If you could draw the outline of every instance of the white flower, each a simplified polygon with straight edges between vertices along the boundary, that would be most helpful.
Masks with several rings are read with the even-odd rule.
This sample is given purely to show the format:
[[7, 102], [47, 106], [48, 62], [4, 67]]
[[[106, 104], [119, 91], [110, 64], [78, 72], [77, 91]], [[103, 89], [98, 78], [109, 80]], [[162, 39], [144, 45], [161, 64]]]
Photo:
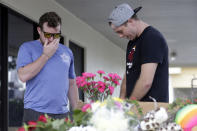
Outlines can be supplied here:
[[129, 129], [129, 119], [125, 118], [123, 110], [119, 110], [109, 109], [105, 107], [107, 106], [102, 106], [104, 107], [101, 107], [93, 113], [92, 119], [91, 117], [90, 122], [98, 131], [128, 131]]
[[84, 127], [80, 126], [81, 127], [73, 127], [68, 130], [70, 131], [97, 131], [94, 127], [88, 126]]
[[160, 107], [160, 109], [159, 107], [157, 111], [156, 109], [155, 116], [156, 122], [158, 122], [160, 124], [167, 120], [168, 119], [168, 115], [166, 109], [162, 107]]
[[[160, 127], [162, 123], [166, 121], [168, 119], [168, 115], [166, 109], [162, 107], [158, 108], [157, 110], [153, 110], [147, 113], [145, 117], [144, 116], [144, 120], [141, 121], [140, 126], [142, 130], [154, 130], [159, 127]], [[159, 129], [162, 130], [162, 131], [166, 129], [164, 128]]]
[[99, 107], [101, 103], [100, 102], [96, 102], [91, 104], [91, 108], [92, 112], [95, 112]]

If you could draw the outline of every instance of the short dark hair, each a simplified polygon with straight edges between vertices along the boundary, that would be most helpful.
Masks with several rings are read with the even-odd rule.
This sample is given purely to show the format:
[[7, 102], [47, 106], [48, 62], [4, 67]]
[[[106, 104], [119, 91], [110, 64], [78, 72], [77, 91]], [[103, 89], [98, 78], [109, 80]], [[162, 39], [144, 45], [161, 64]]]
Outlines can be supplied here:
[[46, 22], [48, 22], [48, 26], [51, 27], [58, 27], [56, 26], [61, 25], [61, 19], [58, 15], [57, 13], [53, 12], [47, 12], [41, 16], [39, 20], [39, 26], [42, 30], [43, 28], [43, 24]]

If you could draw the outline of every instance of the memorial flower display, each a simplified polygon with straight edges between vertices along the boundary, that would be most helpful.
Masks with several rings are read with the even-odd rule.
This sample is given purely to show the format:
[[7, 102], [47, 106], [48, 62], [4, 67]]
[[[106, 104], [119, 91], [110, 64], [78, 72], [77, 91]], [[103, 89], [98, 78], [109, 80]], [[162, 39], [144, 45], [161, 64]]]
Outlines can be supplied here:
[[139, 120], [134, 112], [132, 112], [131, 108], [135, 106], [138, 110], [140, 115], [141, 109], [138, 104], [137, 101], [133, 100], [124, 100], [117, 98], [108, 97], [107, 99], [102, 102], [98, 101], [90, 103], [84, 105], [81, 110], [74, 110], [73, 115], [73, 121], [69, 118], [61, 119], [57, 119], [55, 120], [51, 118], [46, 115], [45, 116], [41, 116], [37, 122], [30, 122], [22, 127], [17, 130], [19, 131], [113, 131], [133, 131], [133, 129], [137, 130], [139, 124]]
[[[41, 115], [37, 121], [30, 121], [26, 124], [18, 129], [18, 131], [145, 131], [149, 130], [154, 131], [193, 131], [197, 130], [197, 100], [196, 98], [192, 100], [180, 99], [175, 100], [172, 104], [164, 104], [168, 106], [166, 107], [158, 106], [158, 104], [154, 98], [150, 97], [154, 102], [148, 102], [147, 106], [143, 106], [144, 102], [139, 102], [134, 99], [130, 100], [126, 99], [124, 100], [111, 96], [113, 93], [115, 88], [119, 85], [119, 81], [121, 80], [120, 76], [115, 73], [111, 73], [107, 74], [104, 71], [100, 70], [95, 74], [86, 72], [82, 74], [82, 76], [77, 77], [76, 81], [78, 88], [82, 89], [89, 100], [87, 103], [83, 103], [81, 108], [73, 111], [72, 120], [70, 117], [62, 119], [53, 119], [46, 115]], [[148, 105], [152, 108], [148, 110], [147, 109], [145, 114], [143, 114], [143, 110], [147, 108]]]
[[84, 105], [82, 109], [82, 111], [87, 113], [90, 114], [91, 114], [87, 120], [87, 122], [84, 127], [80, 126], [81, 127], [76, 126], [72, 127], [69, 131], [94, 131], [132, 131], [136, 130], [137, 131], [138, 127], [139, 121], [136, 115], [131, 109], [134, 105], [135, 106], [138, 108], [140, 114], [140, 108], [136, 101], [125, 101], [121, 99], [117, 98], [108, 97], [107, 99], [102, 102], [98, 101]]
[[84, 104], [81, 109], [73, 110], [73, 119], [68, 118], [62, 119], [58, 119], [54, 120], [46, 115], [41, 115], [37, 122], [30, 121], [22, 127], [17, 130], [20, 131], [145, 131], [149, 130], [156, 131], [195, 131], [197, 127], [197, 100], [195, 99], [192, 101], [188, 100], [176, 99], [173, 103], [168, 105], [167, 108], [165, 107], [158, 106], [156, 101], [153, 103], [149, 101], [149, 105], [153, 107], [153, 110], [149, 110], [144, 115], [142, 112], [143, 110], [140, 105], [143, 104], [135, 100], [124, 100], [117, 98], [109, 97], [102, 102], [98, 101]]

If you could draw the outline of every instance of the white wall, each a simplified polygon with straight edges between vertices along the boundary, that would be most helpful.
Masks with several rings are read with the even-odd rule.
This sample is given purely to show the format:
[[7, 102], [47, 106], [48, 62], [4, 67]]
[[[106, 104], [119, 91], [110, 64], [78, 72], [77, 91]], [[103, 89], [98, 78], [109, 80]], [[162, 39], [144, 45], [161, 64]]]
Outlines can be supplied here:
[[[53, 0], [0, 0], [0, 2], [7, 6], [29, 18], [37, 22], [38, 22], [39, 17], [44, 13], [48, 11], [54, 11], [58, 13], [62, 18], [62, 31], [63, 35], [66, 39], [66, 45], [68, 42], [68, 40], [72, 40], [81, 46], [85, 48], [85, 71], [89, 72], [96, 73], [97, 70], [101, 69], [108, 73], [113, 72], [117, 73], [121, 76], [123, 76], [125, 68], [125, 51], [124, 51], [115, 45], [101, 34], [93, 29], [88, 25], [73, 15], [73, 14], [62, 7]], [[115, 93], [117, 95], [119, 94], [119, 90], [116, 90]]]
[[[195, 67], [182, 67], [181, 70], [182, 71], [178, 74], [172, 74], [170, 75], [172, 79], [172, 87], [175, 88], [191, 88], [191, 84], [192, 84], [191, 82], [193, 78], [197, 78], [197, 68]], [[195, 88], [197, 87], [197, 81], [195, 80], [193, 84], [194, 84]]]

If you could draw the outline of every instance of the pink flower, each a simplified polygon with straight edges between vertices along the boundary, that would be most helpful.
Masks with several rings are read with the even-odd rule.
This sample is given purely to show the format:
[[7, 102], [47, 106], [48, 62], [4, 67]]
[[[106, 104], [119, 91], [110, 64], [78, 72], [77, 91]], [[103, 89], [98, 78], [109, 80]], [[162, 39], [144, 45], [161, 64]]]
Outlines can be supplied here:
[[78, 87], [79, 88], [85, 92], [86, 92], [89, 98], [95, 101], [97, 98], [98, 100], [100, 96], [104, 96], [105, 98], [109, 95], [112, 95], [114, 91], [114, 86], [115, 88], [118, 84], [119, 86], [119, 81], [121, 78], [115, 73], [109, 73], [108, 76], [101, 76], [106, 73], [102, 70], [98, 70], [97, 72], [100, 77], [99, 81], [95, 81], [94, 76], [95, 78], [96, 74], [85, 72], [82, 75], [82, 76], [76, 78], [76, 83]]
[[92, 83], [91, 82], [87, 82], [87, 86], [91, 86]]
[[102, 70], [98, 70], [97, 73], [100, 74], [104, 74], [106, 73]]
[[122, 107], [120, 103], [116, 101], [115, 100], [115, 105], [120, 109], [122, 109]]
[[99, 92], [103, 93], [105, 90], [104, 88], [98, 88]]
[[83, 91], [86, 92], [87, 90], [87, 88], [84, 88]]
[[112, 95], [114, 91], [114, 87], [113, 86], [109, 86], [110, 94], [111, 95]]
[[87, 109], [91, 108], [91, 104], [87, 104], [82, 107], [82, 112], [86, 112], [87, 110]]
[[85, 77], [77, 77], [76, 79], [76, 83], [78, 87], [78, 88], [83, 87], [87, 84]]
[[24, 127], [21, 127], [17, 130], [20, 131], [25, 131]]
[[105, 86], [105, 83], [101, 81], [99, 81], [97, 82], [98, 86]]
[[118, 83], [120, 82], [116, 80], [112, 81], [116, 84], [114, 85], [121, 85]]
[[86, 78], [93, 78], [97, 75], [96, 74], [85, 72], [81, 75], [84, 76]]
[[121, 80], [121, 78], [118, 74], [114, 73], [113, 75], [113, 73], [109, 73], [108, 76], [113, 80]]
[[119, 80], [121, 80], [121, 78], [118, 74], [114, 73], [114, 77]]
[[103, 76], [103, 80], [104, 79], [107, 81], [109, 81], [109, 78], [107, 76]]
[[112, 73], [110, 73], [108, 74], [109, 78], [113, 79], [114, 77]]
[[95, 86], [97, 82], [93, 81], [91, 81], [91, 83], [94, 87]]
[[88, 82], [84, 81], [82, 83], [81, 81], [80, 87], [83, 87], [87, 85], [87, 83]]

